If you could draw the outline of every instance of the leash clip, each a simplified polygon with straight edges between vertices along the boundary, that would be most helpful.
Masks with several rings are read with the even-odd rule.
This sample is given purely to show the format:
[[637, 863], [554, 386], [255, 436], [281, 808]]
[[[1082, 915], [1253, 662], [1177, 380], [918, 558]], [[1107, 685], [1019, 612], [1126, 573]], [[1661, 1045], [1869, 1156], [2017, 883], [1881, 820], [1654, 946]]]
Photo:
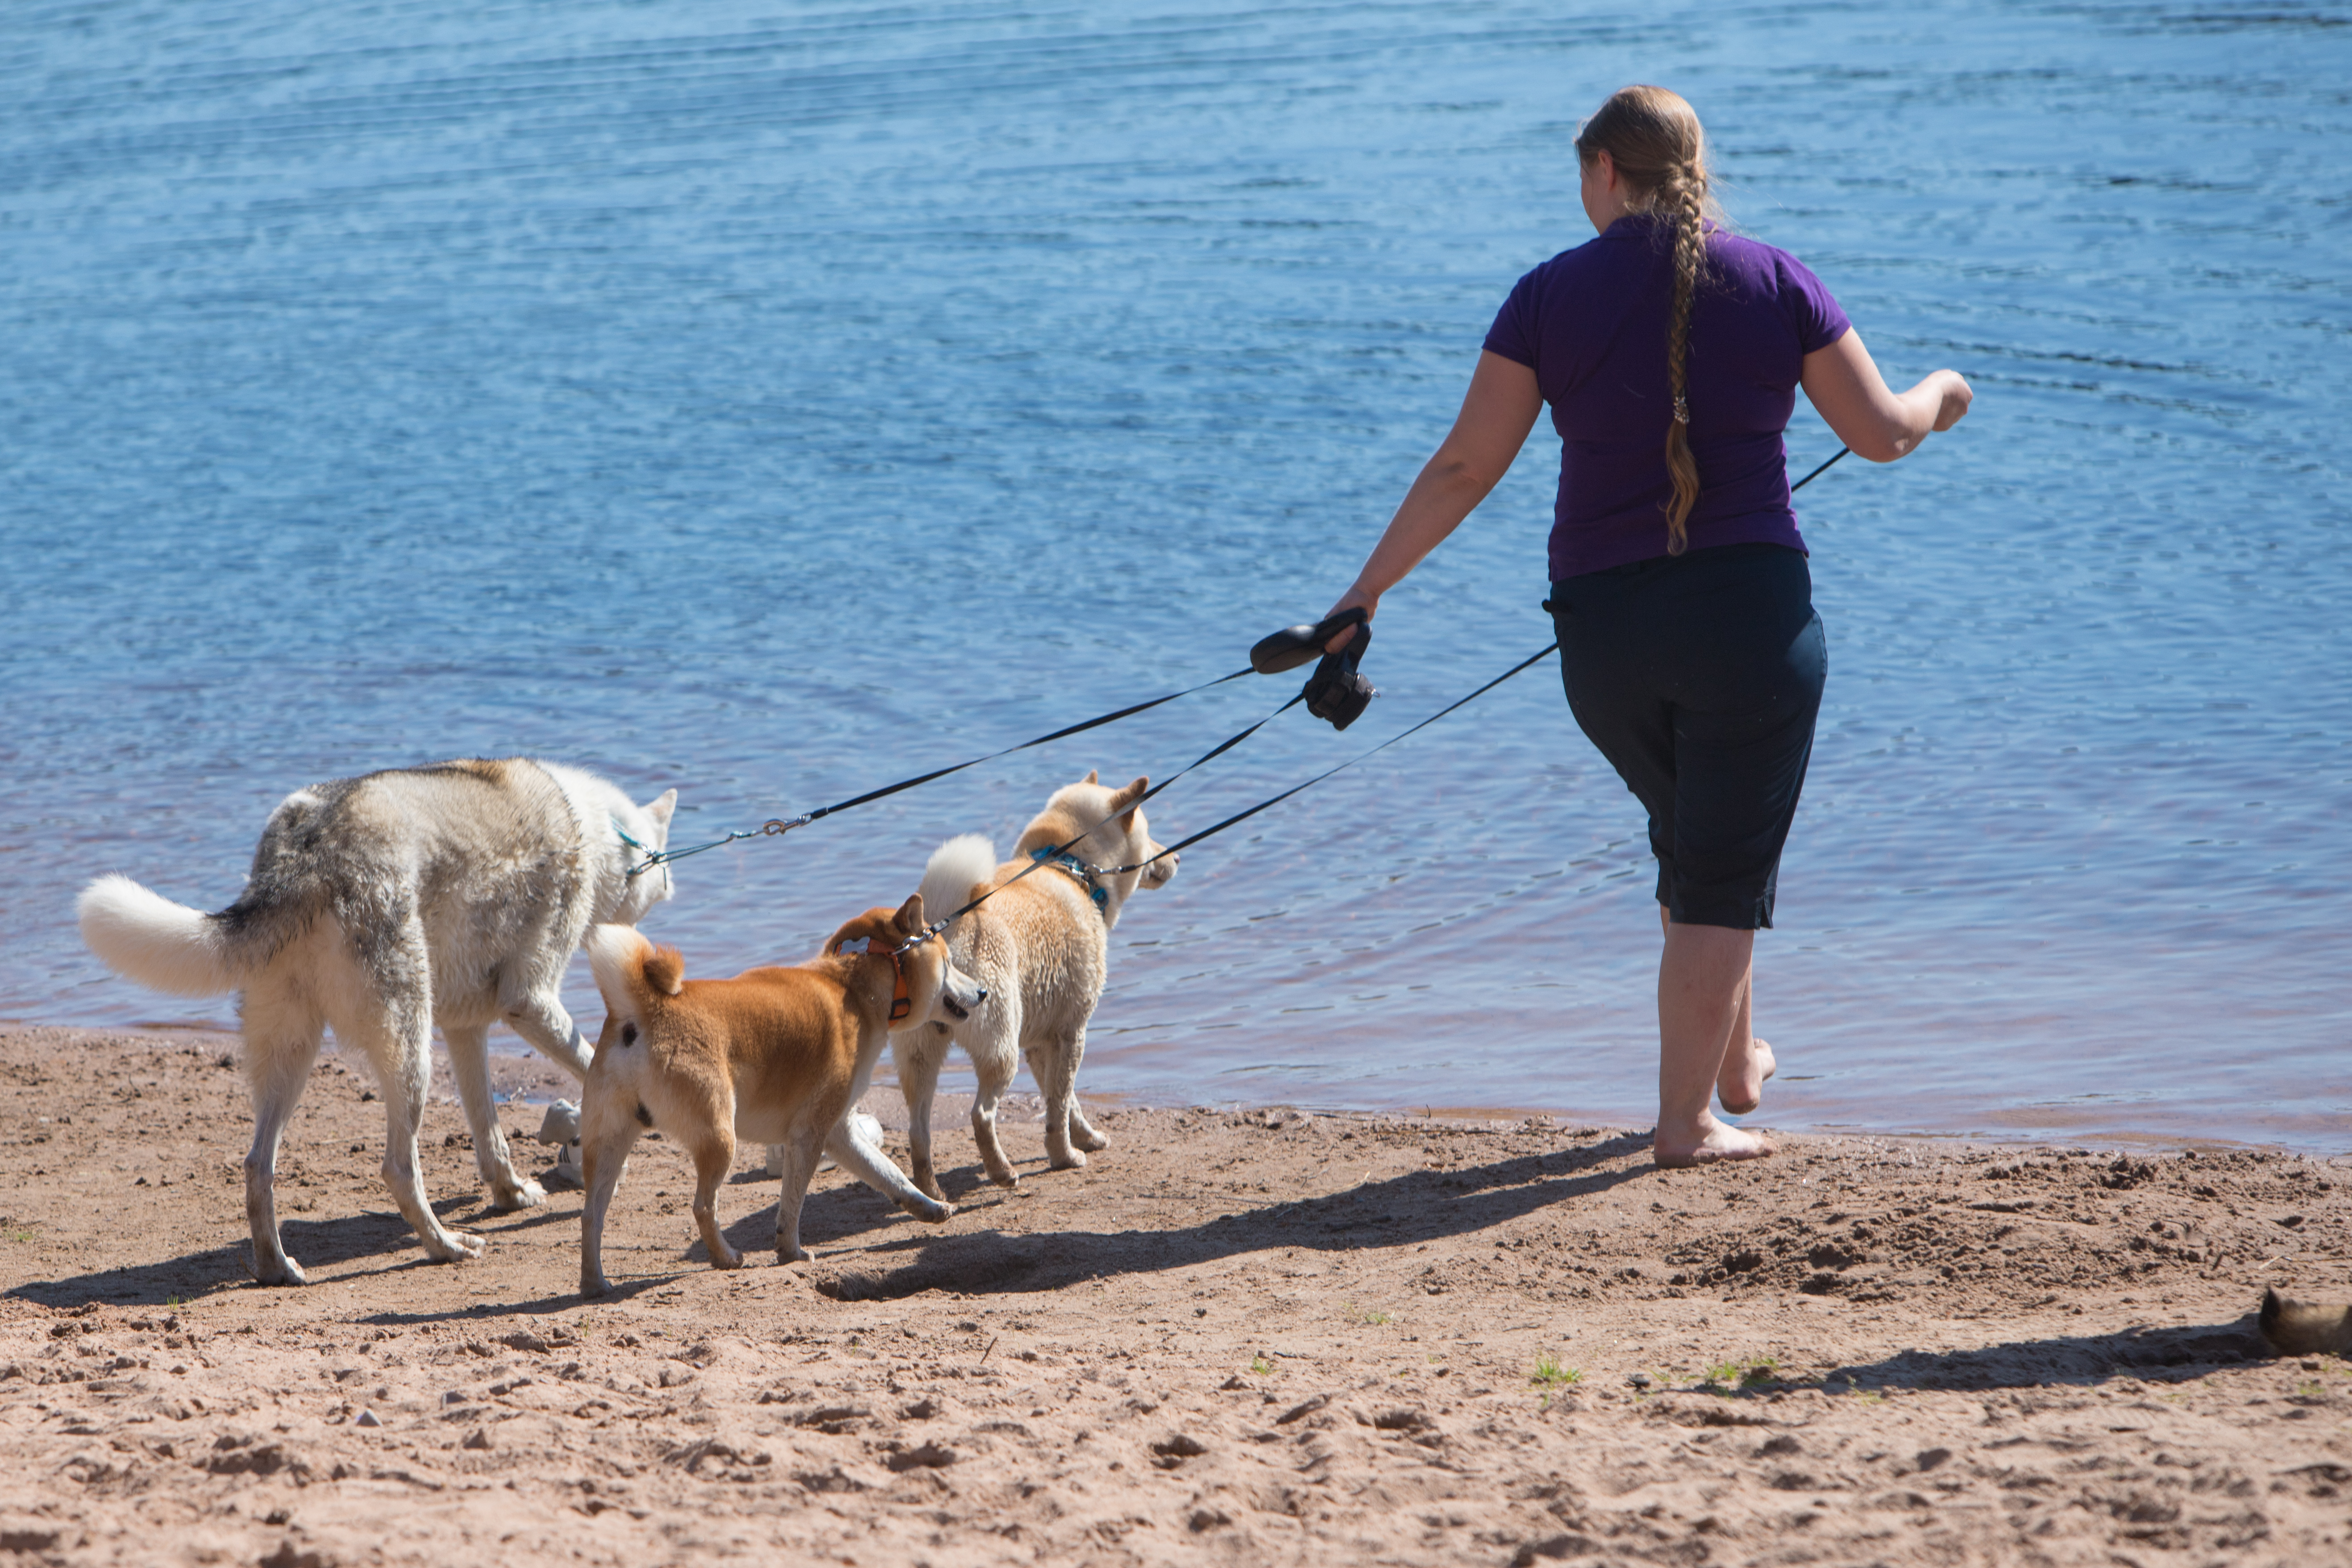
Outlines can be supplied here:
[[1079, 860], [1066, 848], [1060, 849], [1045, 847], [1032, 851], [1033, 861], [1051, 863], [1084, 885], [1099, 912], [1108, 913], [1108, 891], [1096, 880], [1101, 870]]

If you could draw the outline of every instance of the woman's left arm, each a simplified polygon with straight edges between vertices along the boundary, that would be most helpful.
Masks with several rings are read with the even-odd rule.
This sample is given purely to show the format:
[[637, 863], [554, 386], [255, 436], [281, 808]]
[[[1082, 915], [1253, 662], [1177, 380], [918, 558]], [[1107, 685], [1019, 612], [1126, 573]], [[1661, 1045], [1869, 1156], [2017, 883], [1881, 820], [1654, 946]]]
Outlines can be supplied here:
[[[1452, 431], [1423, 468], [1352, 585], [1331, 608], [1331, 614], [1357, 605], [1376, 615], [1379, 598], [1403, 578], [1463, 521], [1502, 479], [1520, 450], [1543, 405], [1534, 370], [1488, 350], [1483, 352]], [[1332, 638], [1326, 650], [1337, 651], [1354, 637], [1352, 625]]]
[[1903, 394], [1891, 391], [1856, 331], [1850, 328], [1837, 340], [1803, 356], [1801, 384], [1816, 410], [1843, 443], [1856, 454], [1873, 462], [1893, 462], [1916, 448], [1928, 433], [1947, 431], [1969, 412], [1973, 391], [1957, 370], [1938, 369]]

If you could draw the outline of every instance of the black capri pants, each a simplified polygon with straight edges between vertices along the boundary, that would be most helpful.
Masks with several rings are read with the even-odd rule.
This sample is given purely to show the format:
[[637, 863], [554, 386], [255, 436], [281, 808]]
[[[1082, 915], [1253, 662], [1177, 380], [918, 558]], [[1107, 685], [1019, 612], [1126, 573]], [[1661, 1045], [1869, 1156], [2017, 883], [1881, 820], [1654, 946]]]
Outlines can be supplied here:
[[1650, 844], [1658, 863], [1657, 898], [1674, 922], [1751, 930], [1771, 926], [1778, 866], [1801, 795], [1826, 675], [1826, 634], [1811, 605], [1810, 573], [1802, 552], [1769, 543], [1716, 546], [1555, 582], [1550, 603], [1559, 637], [1566, 695], [1577, 721], [1648, 812]]

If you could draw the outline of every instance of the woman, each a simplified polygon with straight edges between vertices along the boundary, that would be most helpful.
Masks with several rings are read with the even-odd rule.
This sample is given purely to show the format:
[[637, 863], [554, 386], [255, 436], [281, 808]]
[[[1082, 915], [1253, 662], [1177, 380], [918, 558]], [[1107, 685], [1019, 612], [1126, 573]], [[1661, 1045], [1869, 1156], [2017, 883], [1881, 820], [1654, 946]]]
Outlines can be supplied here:
[[1790, 499], [1781, 438], [1798, 384], [1846, 446], [1871, 461], [1891, 462], [1966, 415], [1972, 393], [1958, 373], [1939, 369], [1902, 395], [1891, 391], [1837, 304], [1812, 274], [1785, 252], [1727, 234], [1713, 220], [1701, 125], [1688, 103], [1667, 89], [1637, 85], [1613, 94], [1577, 137], [1583, 207], [1600, 237], [1541, 265], [1520, 280], [1496, 317], [1454, 426], [1422, 471], [1337, 610], [1360, 605], [1368, 614], [1501, 479], [1548, 401], [1563, 448], [1549, 554], [1567, 697], [1579, 724], [1647, 809], [1665, 942], [1659, 973], [1660, 1110], [1653, 1152], [1659, 1165], [1682, 1166], [1769, 1154], [1766, 1137], [1720, 1122], [1708, 1109], [1711, 1091], [1731, 1115], [1756, 1110], [1775, 1058], [1750, 1026], [1753, 931], [1770, 923], [1777, 868], [1806, 769], [1827, 659]]

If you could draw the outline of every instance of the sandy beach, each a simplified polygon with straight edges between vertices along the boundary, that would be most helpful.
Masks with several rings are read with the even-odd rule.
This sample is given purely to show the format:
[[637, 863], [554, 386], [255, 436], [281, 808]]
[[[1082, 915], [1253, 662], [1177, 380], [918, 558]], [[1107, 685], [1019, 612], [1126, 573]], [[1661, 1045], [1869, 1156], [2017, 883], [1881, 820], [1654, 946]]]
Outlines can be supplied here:
[[921, 1227], [835, 1171], [819, 1177], [804, 1225], [816, 1261], [774, 1266], [771, 1188], [747, 1151], [721, 1215], [752, 1267], [712, 1271], [692, 1240], [683, 1161], [662, 1141], [644, 1145], [615, 1205], [607, 1257], [619, 1293], [591, 1307], [576, 1298], [578, 1194], [519, 1215], [485, 1210], [458, 1110], [443, 1099], [426, 1121], [426, 1181], [441, 1212], [492, 1242], [478, 1263], [426, 1265], [380, 1185], [382, 1123], [362, 1066], [329, 1053], [289, 1133], [279, 1197], [310, 1289], [264, 1291], [247, 1279], [240, 1186], [249, 1116], [228, 1037], [19, 1028], [0, 1032], [0, 1562], [224, 1563], [831, 1562], [847, 1563], [2297, 1563], [2352, 1561], [2352, 1368], [2267, 1354], [2251, 1316], [2264, 1284], [2319, 1298], [2352, 1293], [2341, 1167], [2260, 1151], [2126, 1152], [1802, 1137], [1760, 1165], [1693, 1173], [1653, 1170], [1640, 1130], [1175, 1110], [1112, 1112], [1112, 1146], [1081, 1173], [1046, 1173], [1034, 1124], [1010, 1129], [1022, 1186], [986, 1186], [961, 1129], [942, 1138], [953, 1220]]

